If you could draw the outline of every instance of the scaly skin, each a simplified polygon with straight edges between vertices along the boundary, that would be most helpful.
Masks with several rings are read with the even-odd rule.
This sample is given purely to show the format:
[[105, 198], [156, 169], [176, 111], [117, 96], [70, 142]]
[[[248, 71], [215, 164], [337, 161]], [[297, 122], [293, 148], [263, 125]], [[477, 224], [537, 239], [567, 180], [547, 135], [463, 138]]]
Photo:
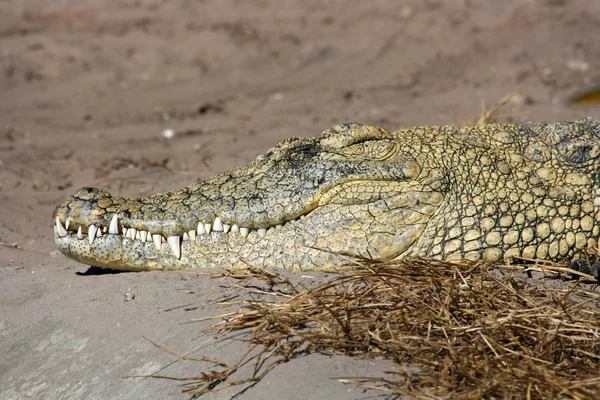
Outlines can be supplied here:
[[[183, 269], [200, 267], [273, 266], [292, 270], [335, 269], [347, 264], [343, 252], [381, 261], [410, 256], [494, 261], [514, 257], [537, 258], [557, 261], [577, 258], [581, 250], [598, 244], [600, 212], [600, 121], [590, 118], [571, 122], [465, 127], [417, 127], [392, 133], [380, 128], [355, 124], [338, 125], [316, 137], [285, 140], [249, 164], [186, 188], [144, 198], [124, 198], [111, 195], [104, 190], [84, 188], [54, 210], [55, 242], [64, 255], [86, 264], [121, 270]], [[95, 227], [104, 233], [90, 242], [88, 235]]]

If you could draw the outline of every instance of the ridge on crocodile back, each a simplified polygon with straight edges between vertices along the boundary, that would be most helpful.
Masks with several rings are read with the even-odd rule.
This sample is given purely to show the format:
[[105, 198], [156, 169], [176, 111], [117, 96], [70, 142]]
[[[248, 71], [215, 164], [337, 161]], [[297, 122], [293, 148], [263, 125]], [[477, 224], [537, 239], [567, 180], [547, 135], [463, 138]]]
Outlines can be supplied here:
[[474, 127], [436, 126], [415, 127], [391, 133], [385, 129], [352, 123], [337, 125], [315, 137], [286, 139], [250, 163], [185, 188], [142, 198], [123, 198], [95, 188], [82, 188], [55, 209], [53, 216], [55, 242], [61, 252], [72, 259], [94, 266], [132, 271], [224, 266], [273, 266], [293, 270], [336, 269], [345, 264], [343, 252], [377, 260], [417, 256], [448, 260], [462, 259], [495, 261], [515, 257], [536, 258], [556, 261], [576, 259], [584, 248], [598, 246], [600, 212], [600, 121], [591, 117], [575, 121], [516, 125], [493, 124]]

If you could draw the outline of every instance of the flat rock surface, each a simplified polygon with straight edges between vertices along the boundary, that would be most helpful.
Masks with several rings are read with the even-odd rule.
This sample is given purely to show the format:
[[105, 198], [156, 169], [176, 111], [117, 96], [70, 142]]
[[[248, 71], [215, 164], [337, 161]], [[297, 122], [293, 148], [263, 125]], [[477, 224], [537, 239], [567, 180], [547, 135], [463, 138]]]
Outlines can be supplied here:
[[[183, 186], [246, 163], [285, 137], [316, 135], [336, 123], [353, 121], [380, 125], [391, 130], [416, 125], [461, 123], [479, 114], [482, 102], [490, 106], [517, 88], [518, 92], [503, 110], [516, 122], [560, 120], [599, 115], [597, 106], [571, 107], [567, 101], [573, 94], [600, 81], [600, 29], [600, 2], [547, 0], [477, 1], [459, 0], [389, 1], [157, 0], [71, 1], [7, 0], [0, 3], [0, 399], [162, 399], [181, 390], [176, 381], [135, 377], [156, 373], [173, 376], [198, 376], [206, 366], [196, 362], [178, 362], [164, 369], [174, 357], [154, 347], [145, 337], [183, 355], [198, 346], [197, 354], [234, 363], [247, 348], [241, 343], [219, 341], [201, 330], [210, 322], [183, 324], [189, 320], [220, 314], [215, 302], [244, 295], [232, 285], [201, 274], [153, 273], [97, 274], [57, 253], [53, 243], [51, 213], [57, 204], [81, 186], [98, 186], [121, 195], [140, 196]], [[241, 395], [242, 399], [364, 399], [379, 395], [337, 382], [333, 377], [374, 375], [390, 368], [390, 363], [312, 354], [289, 362], [270, 372], [264, 380]], [[288, 274], [294, 282], [323, 280], [325, 274], [310, 273], [311, 278]], [[238, 392], [234, 388], [206, 397], [225, 400]]]

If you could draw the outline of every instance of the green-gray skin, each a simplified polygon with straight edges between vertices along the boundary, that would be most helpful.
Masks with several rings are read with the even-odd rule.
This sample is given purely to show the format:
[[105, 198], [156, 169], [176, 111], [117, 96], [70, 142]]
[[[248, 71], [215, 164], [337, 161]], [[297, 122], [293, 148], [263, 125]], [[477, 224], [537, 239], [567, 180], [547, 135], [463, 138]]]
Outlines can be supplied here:
[[[518, 257], [558, 261], [577, 259], [582, 249], [598, 246], [600, 212], [600, 121], [590, 118], [572, 122], [530, 123], [519, 125], [489, 125], [474, 127], [435, 126], [410, 128], [391, 133], [378, 127], [344, 123], [311, 138], [285, 140], [249, 164], [185, 188], [144, 198], [122, 198], [100, 189], [83, 188], [54, 210], [55, 241], [62, 254], [88, 265], [127, 271], [184, 269], [204, 267], [274, 266], [292, 270], [330, 270], [349, 265], [345, 253], [378, 260], [418, 256], [449, 260], [461, 259], [494, 261]], [[96, 229], [103, 234], [95, 234], [91, 245], [89, 235]]]

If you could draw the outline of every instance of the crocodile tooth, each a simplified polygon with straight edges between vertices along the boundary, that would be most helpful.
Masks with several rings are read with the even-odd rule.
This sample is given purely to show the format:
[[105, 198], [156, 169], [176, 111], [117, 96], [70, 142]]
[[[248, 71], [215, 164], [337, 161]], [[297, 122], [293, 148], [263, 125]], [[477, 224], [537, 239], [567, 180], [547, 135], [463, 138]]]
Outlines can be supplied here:
[[206, 234], [206, 231], [203, 223], [201, 222], [199, 222], [197, 227], [197, 231], [198, 235], [202, 235]]
[[143, 243], [147, 243], [146, 242], [148, 238], [149, 232], [143, 230], [139, 232], [140, 234], [140, 238]]
[[257, 232], [260, 237], [264, 237], [266, 234], [266, 229], [264, 228], [259, 228], [257, 231]]
[[180, 243], [180, 237], [179, 235], [176, 235], [172, 236], [168, 236], [167, 241], [176, 258], [179, 259], [181, 258]]
[[188, 235], [191, 241], [195, 241], [196, 239], [196, 231], [192, 229], [188, 233]]
[[238, 225], [235, 224], [231, 226], [231, 232], [239, 232], [240, 230], [238, 226]]
[[89, 244], [91, 245], [93, 242], [96, 236], [97, 229], [96, 225], [93, 224], [88, 227], [88, 236]]
[[155, 248], [157, 252], [161, 250], [162, 235], [158, 234], [153, 234], [152, 237], [153, 242], [155, 246]]
[[126, 237], [127, 235], [128, 229], [124, 227], [122, 229], [122, 235]]
[[104, 226], [102, 228], [102, 233], [106, 234], [108, 230], [108, 227]]
[[101, 237], [102, 235], [102, 229], [101, 227], [97, 229], [96, 233], [96, 237]]
[[212, 228], [211, 224], [204, 224], [204, 228], [207, 234], [209, 234], [211, 232], [211, 228]]
[[275, 229], [279, 230], [282, 229], [283, 225], [284, 224], [277, 224], [276, 226], [275, 224]]
[[77, 232], [77, 238], [80, 240], [84, 239], [83, 238], [82, 228], [80, 225]]
[[57, 234], [59, 237], [63, 237], [67, 235], [67, 231], [66, 230], [63, 226], [58, 216], [57, 215], [55, 225]]
[[130, 228], [128, 231], [128, 236], [131, 240], [135, 240], [137, 232], [137, 229], [135, 228]]
[[226, 233], [230, 230], [231, 225], [227, 224], [223, 224], [223, 232]]
[[248, 235], [250, 231], [248, 228], [242, 227], [240, 228], [239, 229], [240, 233], [242, 236], [242, 237], [246, 238]]
[[184, 231], [182, 238], [183, 241], [189, 241], [189, 236], [186, 231], [185, 233]]
[[136, 240], [140, 240], [141, 242], [141, 238], [140, 231], [137, 231], [136, 234], [135, 238]]
[[119, 233], [118, 228], [118, 218], [117, 214], [114, 214], [111, 220], [108, 232], [110, 234], [117, 234]]
[[68, 232], [69, 226], [71, 221], [70, 218], [67, 218], [65, 224], [65, 230], [67, 230]]
[[212, 229], [216, 232], [221, 232], [224, 230], [222, 222], [219, 217], [216, 217], [213, 223]]

